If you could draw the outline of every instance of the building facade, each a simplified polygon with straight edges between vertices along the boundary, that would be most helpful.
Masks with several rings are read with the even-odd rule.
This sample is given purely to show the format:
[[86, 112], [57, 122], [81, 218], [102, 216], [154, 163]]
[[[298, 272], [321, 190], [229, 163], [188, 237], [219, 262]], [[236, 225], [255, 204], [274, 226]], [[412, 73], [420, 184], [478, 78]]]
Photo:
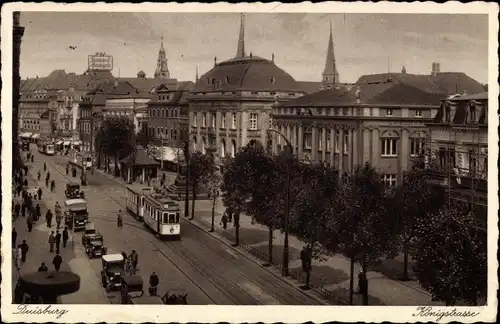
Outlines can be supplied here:
[[275, 65], [274, 61], [255, 56], [251, 53], [246, 55], [244, 37], [244, 16], [242, 16], [236, 56], [229, 60], [219, 63], [214, 58], [214, 67], [198, 79], [188, 99], [189, 109], [190, 147], [195, 151], [200, 151], [204, 153], [209, 149], [213, 150], [217, 163], [221, 163], [223, 158], [227, 156], [234, 156], [239, 148], [247, 144], [250, 140], [255, 139], [263, 142], [267, 142], [267, 130], [271, 124], [270, 117], [272, 106], [278, 98], [285, 100], [293, 99], [302, 96], [304, 92], [290, 75]]
[[121, 116], [129, 119], [133, 123], [135, 132], [137, 133], [141, 130], [142, 124], [140, 124], [144, 119], [143, 115], [147, 110], [148, 103], [151, 99], [148, 94], [140, 93], [133, 93], [129, 95], [110, 96], [110, 97], [106, 99], [105, 106], [101, 111], [103, 120], [112, 117], [117, 117]]
[[451, 199], [455, 199], [483, 206], [487, 206], [488, 155], [488, 92], [483, 92], [476, 94], [451, 96], [442, 101], [441, 105], [434, 119], [428, 124], [429, 132], [428, 140], [430, 144], [427, 154], [427, 168], [431, 177], [435, 183], [444, 187], [450, 194]]
[[[393, 186], [400, 182], [403, 171], [409, 169], [413, 163], [420, 161], [424, 153], [429, 132], [426, 125], [438, 112], [441, 100], [449, 92], [454, 93], [454, 89], [480, 92], [483, 86], [461, 73], [433, 76], [393, 73], [362, 76], [353, 87], [342, 87], [338, 86], [293, 100], [275, 105], [272, 116], [274, 129], [282, 133], [291, 143], [295, 154], [300, 160], [327, 163], [339, 170], [339, 176], [346, 175], [357, 166], [368, 162], [382, 174], [384, 182], [389, 186]], [[279, 135], [272, 133], [273, 152], [277, 152], [285, 147], [285, 142]]]

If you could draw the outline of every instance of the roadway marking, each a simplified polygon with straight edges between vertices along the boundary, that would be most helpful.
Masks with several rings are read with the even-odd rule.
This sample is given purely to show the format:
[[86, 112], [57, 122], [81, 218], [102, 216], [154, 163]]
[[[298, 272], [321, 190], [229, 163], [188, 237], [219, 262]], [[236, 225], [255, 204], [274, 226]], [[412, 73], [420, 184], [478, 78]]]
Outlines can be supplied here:
[[238, 258], [238, 255], [229, 249], [227, 248], [224, 250], [229, 254], [233, 256], [234, 258]]
[[259, 287], [251, 282], [246, 281], [240, 286], [242, 286], [241, 288], [245, 289], [250, 295], [255, 297], [259, 299], [264, 305], [280, 305], [280, 302], [277, 300], [272, 296], [264, 291]]

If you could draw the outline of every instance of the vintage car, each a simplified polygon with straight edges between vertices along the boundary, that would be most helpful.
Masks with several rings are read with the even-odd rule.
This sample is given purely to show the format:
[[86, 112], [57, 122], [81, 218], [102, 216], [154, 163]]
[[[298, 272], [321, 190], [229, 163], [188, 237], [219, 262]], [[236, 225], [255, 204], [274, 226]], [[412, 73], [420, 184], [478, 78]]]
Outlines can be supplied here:
[[95, 224], [91, 222], [89, 222], [85, 224], [85, 226], [84, 231], [82, 235], [82, 245], [85, 246], [87, 237], [97, 234], [98, 234], [96, 229], [95, 228]]
[[107, 292], [122, 286], [122, 278], [124, 271], [124, 263], [125, 261], [122, 254], [108, 254], [102, 256], [102, 263], [101, 278], [103, 287], [105, 287]]
[[106, 254], [106, 249], [103, 244], [103, 239], [102, 235], [98, 233], [93, 233], [95, 234], [89, 234], [85, 235], [83, 240], [84, 242], [83, 246], [84, 246], [86, 252], [89, 258], [93, 258], [98, 256], [102, 256]]
[[141, 297], [144, 295], [143, 282], [142, 278], [137, 275], [131, 275], [129, 276], [124, 276], [121, 281], [121, 288], [120, 286], [122, 304], [133, 304], [132, 299]]
[[66, 184], [66, 188], [65, 193], [66, 197], [70, 199], [84, 198], [84, 193], [80, 188], [80, 184], [79, 184], [75, 182], [70, 182]]
[[65, 209], [64, 214], [66, 227], [67, 225], [70, 230], [76, 231], [85, 229], [89, 217], [87, 209], [87, 202], [83, 199], [71, 199], [65, 201]]

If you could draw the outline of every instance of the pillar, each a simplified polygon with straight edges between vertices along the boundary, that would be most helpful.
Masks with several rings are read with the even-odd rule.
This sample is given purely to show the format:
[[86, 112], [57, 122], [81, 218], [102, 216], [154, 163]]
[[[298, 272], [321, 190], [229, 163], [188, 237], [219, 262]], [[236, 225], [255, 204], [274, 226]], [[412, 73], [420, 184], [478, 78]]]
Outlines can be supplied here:
[[335, 141], [335, 129], [333, 128], [328, 128], [329, 133], [328, 136], [330, 136], [330, 146], [331, 144], [330, 151], [330, 165], [333, 167], [335, 167]]
[[215, 125], [214, 130], [216, 134], [215, 147], [216, 149], [214, 153], [219, 153], [220, 155], [220, 141], [219, 128], [220, 122], [219, 122], [221, 118], [221, 114], [218, 110], [215, 115], [216, 120], [215, 121]]
[[326, 141], [327, 135], [327, 131], [326, 127], [323, 126], [321, 127], [322, 131], [322, 139], [321, 137], [322, 145], [322, 156], [321, 161], [326, 161], [326, 153], [328, 149], [327, 144], [327, 139]]
[[362, 142], [362, 163], [365, 164], [366, 162], [370, 162], [370, 158], [371, 152], [370, 147], [371, 149], [370, 136], [370, 130], [366, 128], [364, 128], [362, 134], [363, 137]]
[[377, 169], [379, 160], [380, 158], [380, 145], [379, 130], [377, 129], [373, 129], [372, 132], [372, 150], [371, 163], [374, 168]]
[[312, 143], [311, 150], [312, 154], [311, 155], [311, 161], [315, 161], [317, 160], [318, 142], [318, 138], [317, 129], [316, 125], [313, 125], [311, 130], [312, 134]]
[[[199, 151], [201, 150], [201, 120], [199, 119], [201, 118], [197, 118], [196, 127], [196, 141], [197, 139], [196, 146], [196, 150]], [[200, 114], [200, 112], [199, 111], [195, 111], [198, 117], [199, 117]]]
[[352, 131], [352, 169], [353, 171], [355, 167], [360, 164], [359, 161], [359, 143], [358, 136], [359, 128], [353, 128]]
[[249, 128], [248, 121], [248, 112], [246, 111], [242, 111], [241, 114], [241, 140], [240, 147], [247, 145], [248, 141], [248, 126]]
[[402, 183], [402, 176], [404, 171], [408, 169], [409, 144], [409, 140], [408, 131], [407, 129], [403, 128], [401, 132], [398, 148], [398, 161], [400, 161], [400, 167], [398, 171], [398, 176], [397, 183], [400, 184]]
[[302, 124], [299, 124], [298, 129], [298, 144], [297, 142], [298, 150], [298, 158], [299, 160], [303, 159], [304, 137], [304, 128]]
[[343, 127], [339, 127], [338, 143], [339, 151], [339, 161], [338, 166], [339, 174], [339, 178], [341, 181], [344, 171], [344, 131]]

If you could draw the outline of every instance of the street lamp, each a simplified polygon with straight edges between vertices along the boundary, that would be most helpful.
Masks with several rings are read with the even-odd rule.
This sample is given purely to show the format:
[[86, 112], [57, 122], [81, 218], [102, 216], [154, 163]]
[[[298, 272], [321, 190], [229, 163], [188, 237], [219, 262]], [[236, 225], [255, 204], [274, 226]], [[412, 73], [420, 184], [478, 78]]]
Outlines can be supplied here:
[[[290, 187], [291, 175], [290, 160], [287, 164], [286, 194], [285, 213], [284, 228], [285, 236], [284, 240], [283, 257], [282, 272], [282, 276], [286, 277], [289, 273], [289, 243], [288, 236], [289, 232], [288, 225], [290, 209], [290, 193], [291, 189]], [[286, 143], [286, 146], [289, 148], [290, 156], [293, 156], [293, 149], [292, 145], [285, 135], [278, 131], [273, 129], [268, 130], [277, 134], [283, 138]]]
[[189, 139], [185, 141], [184, 146], [184, 155], [186, 163], [186, 167], [185, 188], [185, 202], [184, 215], [187, 219], [189, 215], [189, 163], [190, 156], [189, 151]]

